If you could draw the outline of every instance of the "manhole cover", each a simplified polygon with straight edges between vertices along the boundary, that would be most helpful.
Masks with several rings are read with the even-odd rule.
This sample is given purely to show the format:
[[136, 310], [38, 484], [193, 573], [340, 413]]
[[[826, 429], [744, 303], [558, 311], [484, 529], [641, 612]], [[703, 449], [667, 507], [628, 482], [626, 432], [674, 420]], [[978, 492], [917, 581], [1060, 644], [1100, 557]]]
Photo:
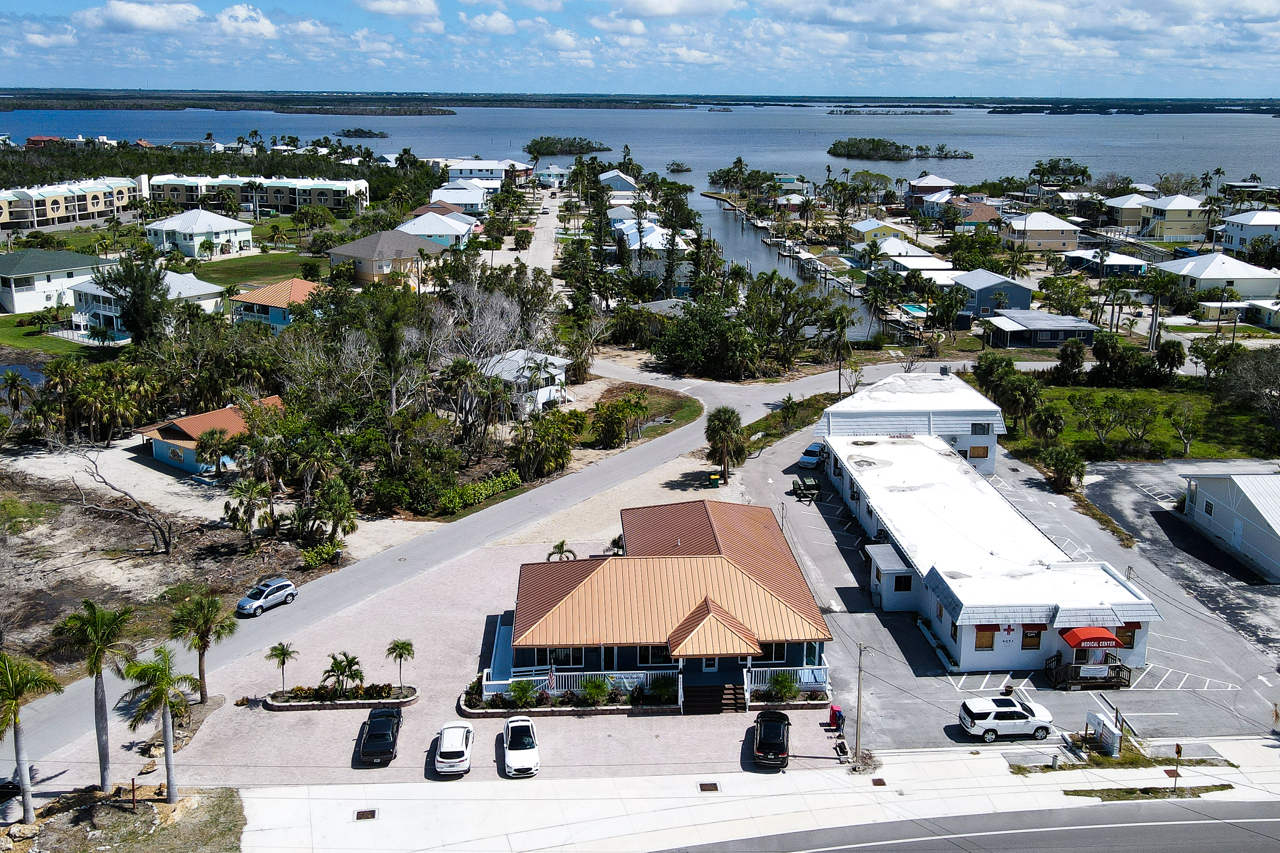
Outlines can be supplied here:
[[886, 781], [882, 778], [873, 778], [872, 781], [873, 786], [878, 787], [886, 787]]
[[355, 821], [361, 821], [377, 819], [377, 809], [366, 809], [364, 810], [357, 810], [355, 813]]
[[703, 783], [699, 783], [699, 788], [700, 792], [719, 792], [719, 787], [718, 783], [712, 782], [705, 782]]
[[1172, 768], [1168, 768], [1164, 770], [1164, 771], [1167, 776], [1171, 778], [1180, 778], [1180, 774], [1178, 770]]

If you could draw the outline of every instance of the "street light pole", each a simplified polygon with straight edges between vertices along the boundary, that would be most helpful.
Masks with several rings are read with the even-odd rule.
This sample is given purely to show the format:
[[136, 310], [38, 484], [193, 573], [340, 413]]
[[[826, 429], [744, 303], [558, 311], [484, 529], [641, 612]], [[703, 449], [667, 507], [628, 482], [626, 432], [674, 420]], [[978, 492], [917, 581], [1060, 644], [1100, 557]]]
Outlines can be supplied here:
[[862, 691], [863, 669], [863, 655], [869, 648], [859, 641], [858, 646], [858, 667], [857, 688], [854, 755], [853, 762], [855, 767], [859, 766], [861, 758], [861, 747]]

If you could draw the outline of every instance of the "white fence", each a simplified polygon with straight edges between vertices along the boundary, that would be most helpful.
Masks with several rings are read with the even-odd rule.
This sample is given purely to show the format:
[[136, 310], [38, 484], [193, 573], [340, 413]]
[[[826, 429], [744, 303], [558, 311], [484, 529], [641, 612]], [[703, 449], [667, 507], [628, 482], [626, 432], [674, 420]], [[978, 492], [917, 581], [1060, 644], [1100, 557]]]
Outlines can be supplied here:
[[753, 691], [760, 691], [768, 688], [773, 677], [777, 674], [786, 673], [791, 675], [802, 694], [811, 691], [830, 692], [827, 666], [824, 654], [821, 665], [799, 667], [763, 668], [744, 670], [744, 685], [747, 702], [750, 703]]
[[606, 678], [611, 688], [618, 688], [627, 691], [639, 685], [649, 688], [655, 679], [662, 676], [674, 676], [678, 673], [675, 668], [654, 670], [593, 672], [573, 671], [555, 671], [552, 686], [547, 685], [552, 676], [548, 667], [513, 669], [511, 680], [492, 681], [491, 670], [485, 669], [482, 680], [483, 694], [487, 698], [498, 693], [505, 693], [515, 681], [531, 681], [536, 691], [545, 691], [554, 695], [560, 695], [567, 691], [581, 692], [584, 679], [595, 676]]

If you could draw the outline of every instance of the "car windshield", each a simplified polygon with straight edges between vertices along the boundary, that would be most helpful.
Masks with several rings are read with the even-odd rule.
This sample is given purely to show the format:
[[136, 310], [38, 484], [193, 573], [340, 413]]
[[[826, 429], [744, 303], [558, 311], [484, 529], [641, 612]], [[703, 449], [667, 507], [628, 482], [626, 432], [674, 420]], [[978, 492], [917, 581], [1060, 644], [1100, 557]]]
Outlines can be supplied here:
[[1019, 703], [1023, 711], [1032, 717], [1037, 716], [1035, 712], [1030, 706], [1025, 703]]
[[529, 727], [523, 726], [519, 726], [511, 728], [509, 742], [509, 748], [512, 750], [525, 750], [535, 748], [535, 743], [532, 731]]
[[245, 597], [251, 600], [260, 600], [265, 594], [266, 590], [263, 588], [255, 588], [250, 590]]

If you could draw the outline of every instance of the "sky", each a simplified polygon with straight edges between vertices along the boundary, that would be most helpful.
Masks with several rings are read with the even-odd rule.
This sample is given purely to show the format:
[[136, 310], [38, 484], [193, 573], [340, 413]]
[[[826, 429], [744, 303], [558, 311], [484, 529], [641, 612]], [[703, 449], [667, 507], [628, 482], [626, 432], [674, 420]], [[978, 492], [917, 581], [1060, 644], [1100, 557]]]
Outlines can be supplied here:
[[1280, 2], [1273, 0], [854, 0], [281, 0], [260, 4], [212, 0], [0, 0], [0, 85], [34, 87], [339, 90], [343, 91], [673, 93], [850, 96], [1276, 97], [1280, 92]]

